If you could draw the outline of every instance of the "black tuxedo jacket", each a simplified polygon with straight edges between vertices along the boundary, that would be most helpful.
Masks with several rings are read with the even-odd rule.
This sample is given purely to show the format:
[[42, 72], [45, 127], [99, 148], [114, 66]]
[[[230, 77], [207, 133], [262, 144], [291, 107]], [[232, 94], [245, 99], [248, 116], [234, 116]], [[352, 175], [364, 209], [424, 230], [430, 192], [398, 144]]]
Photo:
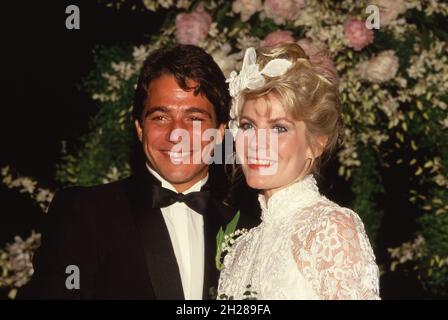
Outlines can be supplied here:
[[[91, 187], [73, 187], [57, 192], [49, 208], [47, 226], [43, 232], [41, 248], [36, 252], [33, 263], [35, 272], [29, 284], [19, 291], [19, 298], [32, 299], [184, 299], [183, 291], [177, 263], [167, 228], [160, 209], [151, 209], [151, 185], [161, 183], [146, 170], [140, 174], [114, 183]], [[235, 214], [234, 210], [211, 198], [208, 205], [208, 212], [204, 217], [204, 231], [205, 257], [203, 299], [210, 299], [209, 289], [217, 286], [219, 274], [215, 267], [216, 235], [220, 227], [225, 227]], [[67, 290], [65, 283], [70, 274], [65, 274], [68, 265], [76, 265], [80, 272], [80, 289]], [[239, 228], [252, 226], [249, 220], [240, 219]], [[204, 187], [211, 189], [212, 178]]]

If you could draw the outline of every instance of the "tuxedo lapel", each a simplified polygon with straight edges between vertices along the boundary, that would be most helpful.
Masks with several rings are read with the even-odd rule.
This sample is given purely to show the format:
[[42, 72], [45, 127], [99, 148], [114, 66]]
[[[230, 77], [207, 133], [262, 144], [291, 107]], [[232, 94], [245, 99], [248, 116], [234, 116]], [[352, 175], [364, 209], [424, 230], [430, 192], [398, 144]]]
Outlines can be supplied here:
[[210, 290], [213, 287], [217, 289], [219, 277], [219, 273], [216, 267], [215, 259], [216, 255], [216, 237], [220, 227], [226, 228], [225, 227], [233, 217], [234, 213], [233, 209], [220, 203], [213, 197], [212, 178], [205, 187], [211, 188], [212, 196], [208, 205], [207, 213], [204, 217], [204, 276], [203, 299], [207, 300], [211, 299]]
[[[140, 234], [149, 276], [152, 284], [156, 299], [168, 300], [175, 299], [184, 299], [183, 289], [177, 262], [171, 240], [161, 210], [151, 208], [152, 196], [151, 192], [153, 184], [161, 183], [146, 170], [142, 170], [139, 175], [133, 177], [133, 186], [130, 192], [130, 197], [137, 228]], [[217, 288], [219, 276], [215, 263], [216, 247], [216, 236], [221, 226], [224, 228], [234, 216], [234, 210], [218, 202], [214, 197], [214, 179], [212, 174], [201, 190], [209, 190], [212, 194], [208, 203], [207, 212], [204, 216], [204, 272], [203, 299], [210, 299], [210, 288]]]
[[151, 186], [155, 183], [159, 183], [148, 171], [140, 177], [135, 177], [134, 182], [132, 206], [137, 228], [141, 238], [148, 272], [156, 298], [162, 300], [184, 300], [184, 295], [179, 270], [169, 233], [160, 209], [155, 209], [151, 208]]
[[219, 220], [212, 216], [215, 215], [219, 212], [214, 211], [214, 205], [210, 205], [214, 201], [210, 201], [208, 214], [204, 218], [204, 276], [203, 299], [207, 300], [211, 298], [210, 293], [210, 288], [215, 287], [217, 290], [217, 285], [219, 274], [217, 270], [215, 265], [216, 243], [216, 235], [219, 229], [219, 224], [217, 220]]

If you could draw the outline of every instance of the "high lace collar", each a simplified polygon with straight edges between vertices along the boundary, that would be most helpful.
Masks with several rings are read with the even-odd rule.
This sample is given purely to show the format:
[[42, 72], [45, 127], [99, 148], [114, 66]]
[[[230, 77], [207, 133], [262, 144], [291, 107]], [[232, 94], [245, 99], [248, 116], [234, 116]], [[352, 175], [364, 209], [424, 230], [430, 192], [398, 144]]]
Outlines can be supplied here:
[[258, 198], [262, 211], [261, 217], [264, 222], [271, 222], [280, 221], [287, 216], [298, 211], [298, 209], [308, 206], [315, 202], [320, 194], [317, 185], [317, 183], [313, 175], [307, 175], [306, 177], [276, 192], [269, 198], [267, 204], [263, 194], [259, 194]]

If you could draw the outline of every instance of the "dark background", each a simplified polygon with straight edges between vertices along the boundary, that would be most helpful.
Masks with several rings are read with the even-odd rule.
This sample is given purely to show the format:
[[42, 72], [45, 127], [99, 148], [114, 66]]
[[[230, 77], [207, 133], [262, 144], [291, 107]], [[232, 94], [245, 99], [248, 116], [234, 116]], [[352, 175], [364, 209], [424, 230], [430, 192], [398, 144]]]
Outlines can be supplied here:
[[[54, 189], [58, 187], [54, 180], [55, 168], [61, 153], [61, 141], [65, 140], [69, 144], [76, 144], [81, 136], [88, 132], [88, 120], [97, 110], [97, 105], [78, 87], [84, 77], [94, 68], [92, 51], [96, 45], [110, 45], [124, 43], [142, 43], [144, 35], [157, 33], [165, 19], [165, 13], [137, 12], [126, 9], [118, 11], [92, 0], [80, 1], [23, 1], [2, 3], [0, 55], [2, 65], [1, 70], [0, 157], [0, 167], [8, 164], [22, 175], [34, 177], [42, 186]], [[380, 233], [378, 252], [382, 252], [378, 257], [379, 262], [387, 261], [386, 248], [397, 245], [411, 237], [415, 227], [415, 209], [408, 204], [406, 193], [407, 172], [393, 170], [384, 174], [387, 195], [380, 200], [386, 208], [386, 213]], [[0, 248], [12, 240], [17, 233], [26, 239], [32, 229], [39, 230], [43, 213], [27, 197], [0, 184]], [[382, 298], [419, 298], [424, 296], [414, 274], [390, 273], [381, 279]], [[351, 196], [348, 185], [335, 174], [337, 167], [333, 161], [327, 172], [323, 187], [329, 197], [342, 205], [349, 205]], [[66, 14], [65, 9], [70, 3], [80, 7], [80, 30], [67, 30], [65, 26]], [[5, 290], [0, 290], [1, 300]]]
[[[164, 15], [126, 10], [115, 10], [93, 0], [79, 1], [12, 1], [2, 4], [0, 55], [2, 64], [1, 86], [0, 145], [0, 166], [8, 164], [21, 175], [34, 177], [42, 186], [53, 189], [58, 188], [54, 180], [55, 169], [61, 154], [61, 143], [64, 139], [70, 145], [78, 143], [81, 136], [88, 132], [89, 119], [97, 110], [97, 104], [84, 92], [78, 87], [82, 81], [94, 67], [93, 58], [93, 49], [98, 45], [110, 45], [124, 43], [139, 43], [143, 41], [143, 35], [157, 32], [164, 20]], [[0, 185], [1, 212], [0, 237], [0, 247], [12, 239], [16, 233], [26, 237], [32, 228], [39, 224], [41, 214], [26, 196]], [[80, 13], [80, 30], [68, 30], [65, 26], [66, 15], [65, 10], [69, 4], [79, 5]]]

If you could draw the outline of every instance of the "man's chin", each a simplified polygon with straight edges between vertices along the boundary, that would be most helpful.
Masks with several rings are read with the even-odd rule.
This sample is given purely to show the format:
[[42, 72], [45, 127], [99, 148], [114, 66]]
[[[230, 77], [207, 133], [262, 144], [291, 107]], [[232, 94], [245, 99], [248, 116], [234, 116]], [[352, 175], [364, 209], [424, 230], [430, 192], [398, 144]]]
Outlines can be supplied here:
[[199, 181], [199, 176], [205, 176], [200, 169], [196, 168], [192, 168], [191, 165], [181, 165], [177, 166], [173, 166], [167, 170], [163, 170], [160, 173], [164, 178], [166, 180], [172, 184], [184, 184], [192, 181], [198, 179]]

